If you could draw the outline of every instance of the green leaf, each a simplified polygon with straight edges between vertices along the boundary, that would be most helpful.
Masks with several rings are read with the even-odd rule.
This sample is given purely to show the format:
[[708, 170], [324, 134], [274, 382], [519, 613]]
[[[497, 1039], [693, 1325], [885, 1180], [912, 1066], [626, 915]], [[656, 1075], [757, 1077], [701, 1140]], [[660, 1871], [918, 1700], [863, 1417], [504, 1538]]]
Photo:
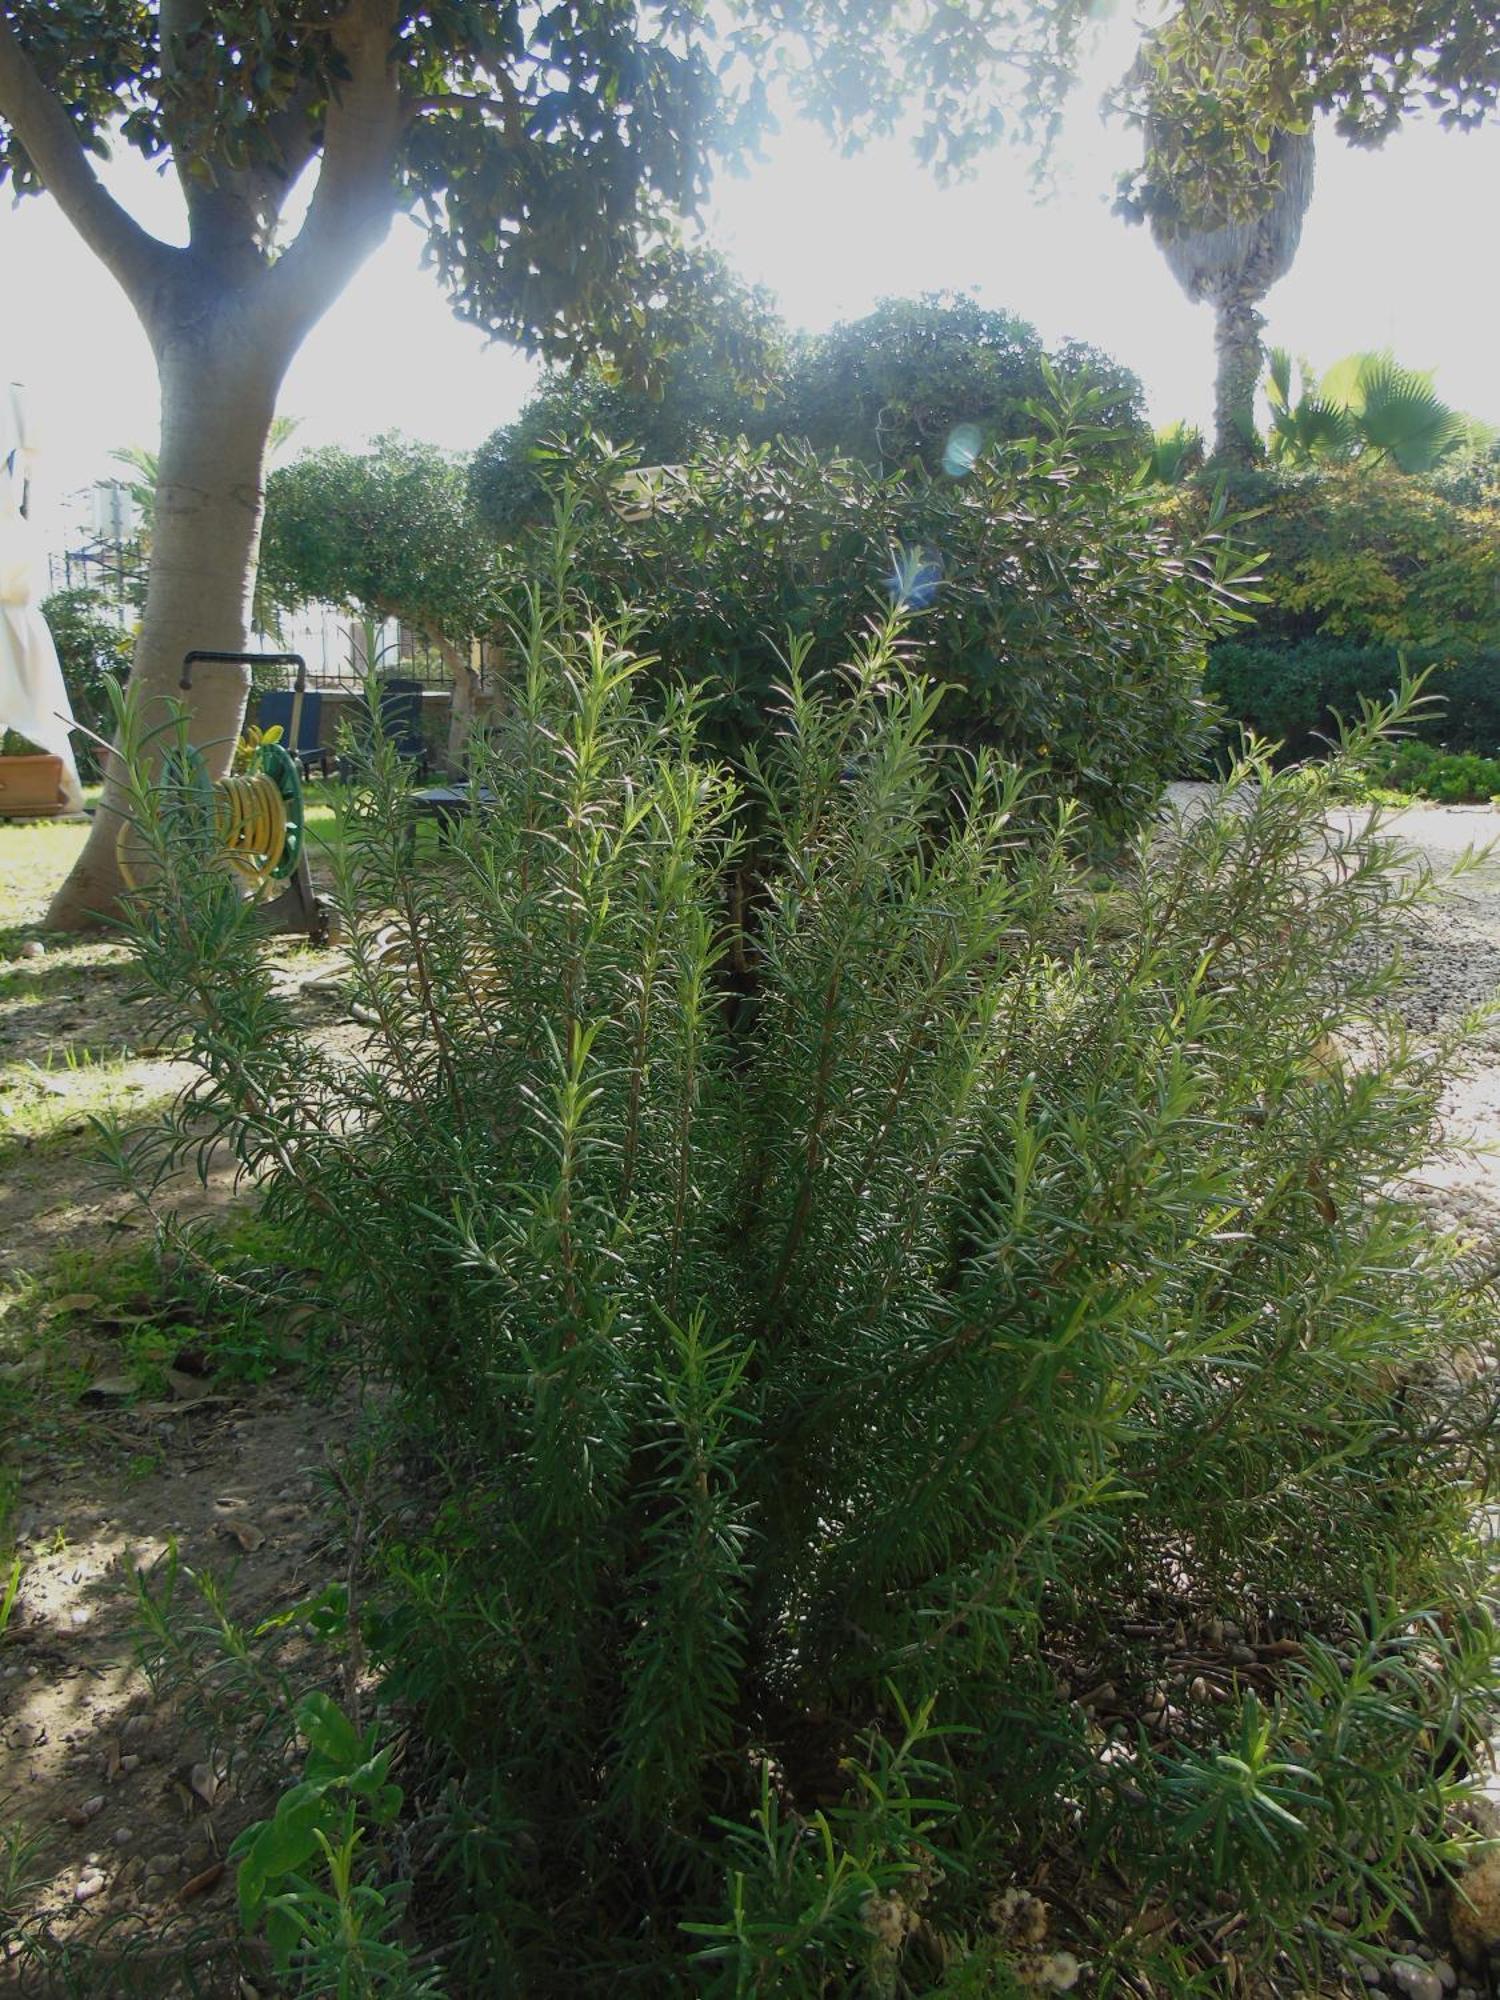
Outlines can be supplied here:
[[336, 1703], [320, 1690], [304, 1696], [295, 1710], [297, 1727], [312, 1749], [338, 1772], [347, 1773], [357, 1768], [364, 1758], [364, 1740]]

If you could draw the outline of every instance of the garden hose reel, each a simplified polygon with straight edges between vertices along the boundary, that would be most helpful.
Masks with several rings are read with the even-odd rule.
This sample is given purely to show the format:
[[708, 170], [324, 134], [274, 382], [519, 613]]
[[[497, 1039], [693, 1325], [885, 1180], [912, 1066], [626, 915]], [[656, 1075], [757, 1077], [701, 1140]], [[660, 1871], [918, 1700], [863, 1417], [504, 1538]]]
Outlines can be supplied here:
[[[267, 929], [304, 931], [314, 943], [328, 942], [333, 930], [331, 906], [313, 892], [306, 848], [305, 801], [295, 758], [279, 743], [259, 743], [252, 752], [249, 769], [214, 781], [198, 751], [190, 746], [169, 754], [162, 771], [173, 815], [185, 815], [191, 831], [207, 853], [235, 876], [243, 894], [257, 903], [256, 920]], [[247, 696], [251, 667], [292, 664], [297, 669], [290, 726], [291, 743], [296, 744], [307, 677], [304, 659], [299, 654], [227, 653], [197, 650], [185, 654], [179, 687], [191, 691], [193, 666], [202, 663], [237, 667], [244, 672]], [[127, 886], [136, 886], [130, 859], [132, 828], [128, 821], [121, 828], [116, 851]]]

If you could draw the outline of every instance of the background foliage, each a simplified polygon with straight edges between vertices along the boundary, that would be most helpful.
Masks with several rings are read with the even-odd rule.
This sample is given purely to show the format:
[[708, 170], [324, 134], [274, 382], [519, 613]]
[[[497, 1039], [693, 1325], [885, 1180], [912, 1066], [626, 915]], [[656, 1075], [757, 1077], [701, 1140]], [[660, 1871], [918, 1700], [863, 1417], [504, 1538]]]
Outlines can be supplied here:
[[[1050, 353], [1029, 323], [958, 293], [882, 301], [872, 314], [818, 336], [788, 337], [759, 294], [741, 293], [714, 326], [667, 363], [655, 397], [595, 371], [551, 381], [512, 425], [492, 434], [475, 452], [470, 483], [477, 511], [504, 538], [547, 511], [545, 464], [533, 455], [550, 440], [576, 443], [589, 428], [620, 446], [633, 446], [644, 464], [675, 463], [709, 443], [806, 440], [824, 455], [850, 457], [883, 472], [964, 471], [990, 445], [1044, 432], [1035, 406], [1049, 401], [1048, 368], [1069, 393], [1098, 388], [1096, 451], [1130, 461], [1146, 448], [1142, 387], [1132, 373], [1098, 350], [1073, 341]], [[742, 356], [739, 374], [725, 366], [725, 353]], [[759, 355], [762, 365], [746, 374], [750, 358]]]
[[[1446, 705], [1417, 724], [1424, 736], [1453, 749], [1492, 752], [1500, 745], [1500, 502], [1483, 452], [1425, 478], [1357, 465], [1297, 473], [1273, 470], [1237, 476], [1229, 486], [1244, 545], [1263, 551], [1254, 630], [1221, 641], [1210, 661], [1208, 685], [1229, 712], [1300, 752], [1310, 746], [1313, 732], [1331, 728], [1334, 709], [1351, 715], [1361, 694], [1381, 699], [1399, 679], [1399, 661], [1437, 668], [1430, 686]], [[1179, 501], [1191, 520], [1209, 503], [1187, 490]]]
[[427, 444], [387, 432], [362, 454], [331, 446], [303, 456], [270, 475], [260, 563], [260, 589], [267, 601], [281, 608], [320, 601], [403, 618], [426, 633], [462, 641], [485, 629], [495, 612], [496, 551], [469, 508], [463, 462]]

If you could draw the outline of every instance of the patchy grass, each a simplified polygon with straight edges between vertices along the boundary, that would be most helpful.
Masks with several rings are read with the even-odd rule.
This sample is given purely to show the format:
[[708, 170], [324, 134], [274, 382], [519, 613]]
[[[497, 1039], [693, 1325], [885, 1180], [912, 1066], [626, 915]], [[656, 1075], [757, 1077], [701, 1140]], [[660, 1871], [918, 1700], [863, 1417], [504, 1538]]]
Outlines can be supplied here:
[[[126, 1224], [134, 1205], [123, 1192], [101, 1192], [103, 1165], [92, 1121], [108, 1114], [130, 1123], [148, 1119], [168, 1102], [187, 1078], [169, 1047], [156, 1042], [133, 999], [129, 954], [108, 932], [56, 937], [40, 929], [48, 903], [82, 847], [88, 829], [85, 821], [0, 822], [0, 1203], [10, 1224], [0, 1242], [0, 1281], [47, 1267], [65, 1245], [108, 1242]], [[290, 937], [274, 948], [279, 966], [293, 994], [338, 962]], [[318, 801], [307, 811], [315, 866], [333, 831], [332, 806]], [[198, 1206], [221, 1206], [235, 1195], [231, 1176], [204, 1188], [188, 1188], [185, 1198]], [[308, 1010], [331, 1025], [341, 1012], [336, 994], [308, 994]]]
[[[49, 899], [83, 846], [89, 824], [80, 820], [47, 820], [13, 823], [0, 820], [0, 956], [10, 956], [43, 916]], [[5, 968], [0, 968], [0, 991], [4, 990]]]

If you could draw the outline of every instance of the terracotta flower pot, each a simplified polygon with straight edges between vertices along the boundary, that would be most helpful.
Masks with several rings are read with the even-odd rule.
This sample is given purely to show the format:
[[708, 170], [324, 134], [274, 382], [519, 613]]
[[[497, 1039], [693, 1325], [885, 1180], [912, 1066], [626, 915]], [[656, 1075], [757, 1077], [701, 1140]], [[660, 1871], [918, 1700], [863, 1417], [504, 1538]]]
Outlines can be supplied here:
[[0, 817], [28, 817], [58, 813], [65, 807], [61, 791], [62, 761], [57, 755], [39, 753], [0, 757]]

